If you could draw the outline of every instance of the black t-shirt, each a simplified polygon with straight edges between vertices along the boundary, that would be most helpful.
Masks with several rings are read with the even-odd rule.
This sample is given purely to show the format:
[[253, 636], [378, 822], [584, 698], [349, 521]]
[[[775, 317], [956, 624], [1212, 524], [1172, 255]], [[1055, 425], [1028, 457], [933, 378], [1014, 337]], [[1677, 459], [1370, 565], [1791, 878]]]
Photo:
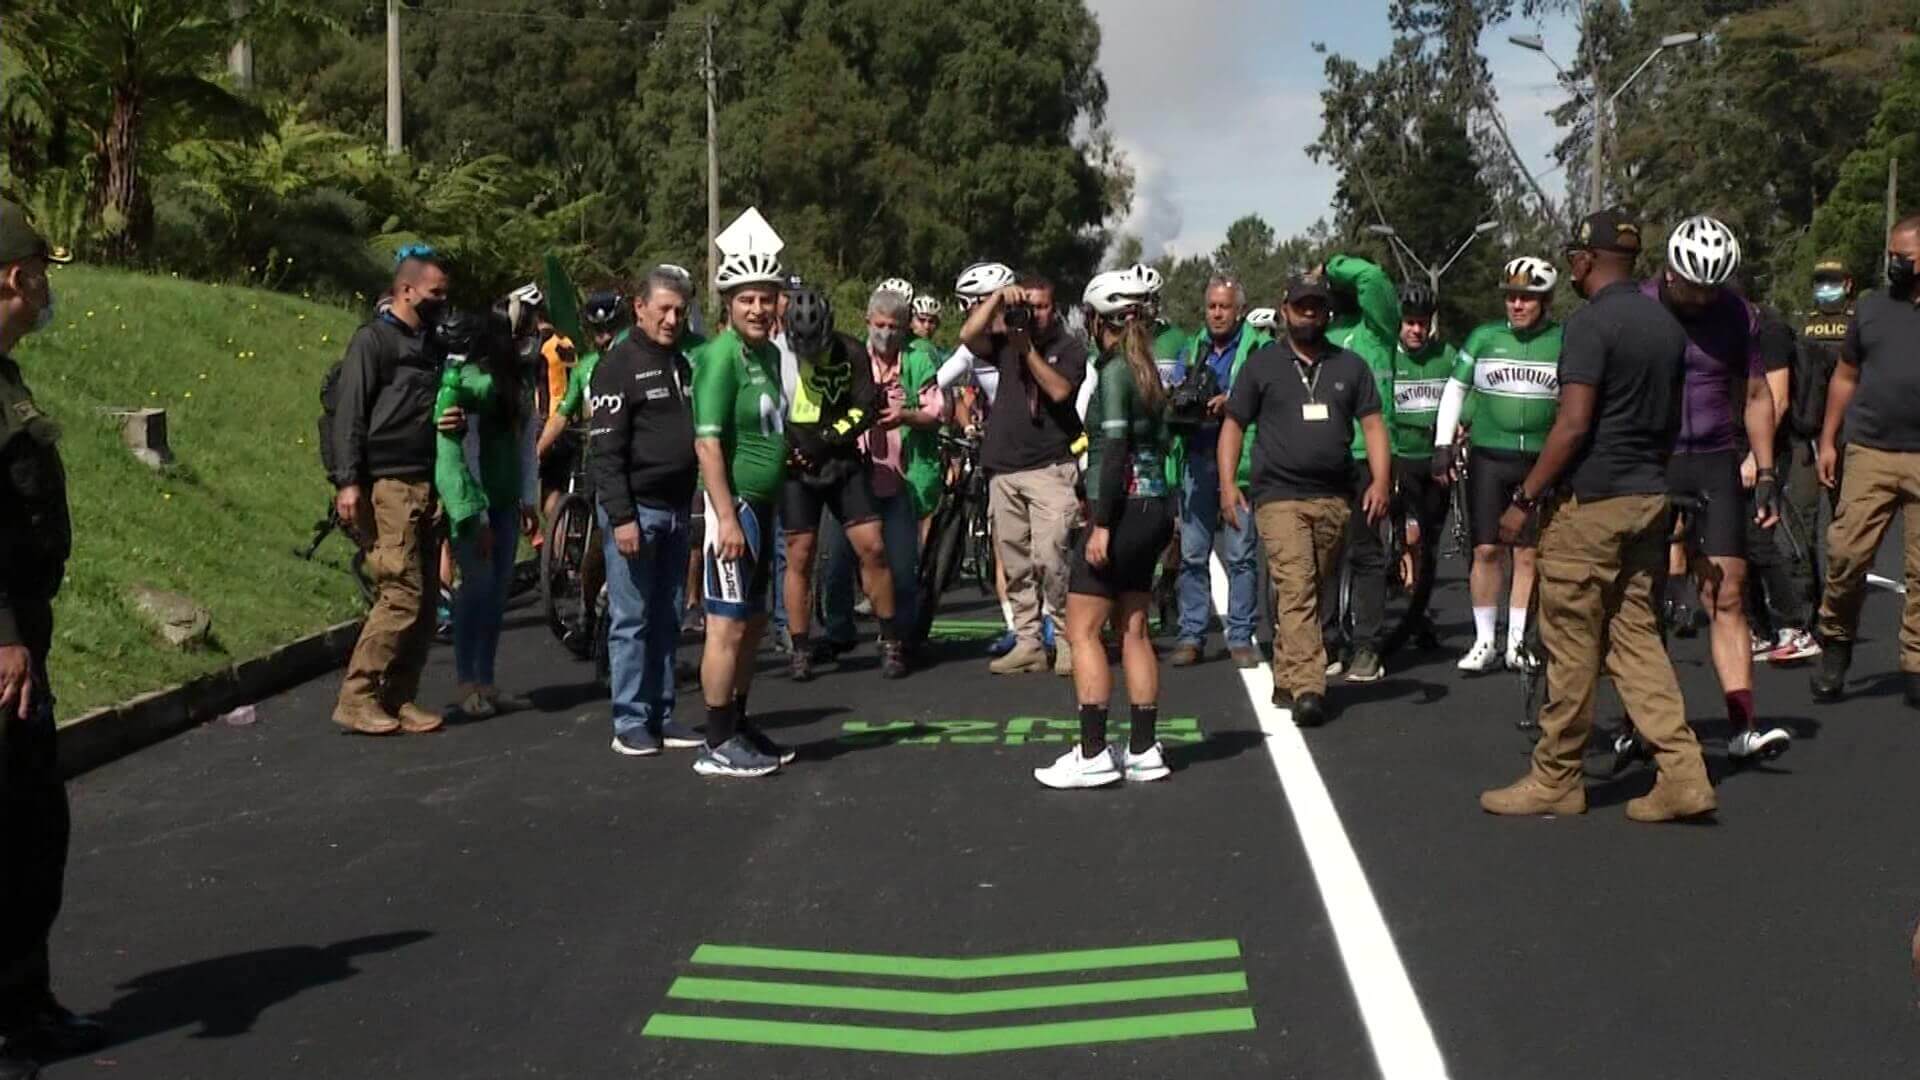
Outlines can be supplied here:
[[1875, 449], [1904, 452], [1920, 451], [1920, 306], [1907, 297], [1896, 297], [1885, 290], [1861, 296], [1841, 347], [1841, 361], [1859, 368], [1859, 382], [1844, 422], [1849, 441]]
[[1024, 353], [1015, 353], [1004, 334], [993, 334], [990, 362], [1000, 373], [999, 387], [985, 432], [981, 458], [982, 466], [991, 474], [1019, 472], [1075, 461], [1072, 446], [1084, 429], [1076, 407], [1077, 392], [1086, 375], [1087, 355], [1081, 341], [1056, 326], [1050, 338], [1035, 344], [1054, 370], [1067, 380], [1073, 390], [1060, 402], [1050, 402], [1027, 370]]
[[1565, 475], [1575, 495], [1587, 499], [1619, 495], [1664, 493], [1667, 489], [1667, 465], [1678, 430], [1688, 339], [1682, 325], [1658, 299], [1644, 295], [1635, 283], [1623, 280], [1603, 289], [1565, 321], [1559, 368], [1559, 383], [1595, 386], [1597, 394], [1593, 427]]
[[1226, 412], [1244, 427], [1257, 424], [1251, 460], [1250, 486], [1254, 503], [1352, 494], [1352, 434], [1357, 420], [1383, 411], [1375, 379], [1365, 362], [1353, 352], [1322, 343], [1318, 360], [1311, 369], [1299, 361], [1288, 342], [1264, 345], [1249, 356], [1230, 391]]
[[[1772, 307], [1759, 306], [1755, 344], [1767, 374], [1791, 369], [1796, 359], [1797, 343], [1796, 333]], [[1775, 460], [1778, 465], [1784, 461], [1791, 432], [1791, 412], [1776, 425], [1775, 446]], [[1736, 400], [1734, 416], [1736, 427], [1736, 450], [1743, 455], [1751, 448], [1745, 426], [1744, 403]]]

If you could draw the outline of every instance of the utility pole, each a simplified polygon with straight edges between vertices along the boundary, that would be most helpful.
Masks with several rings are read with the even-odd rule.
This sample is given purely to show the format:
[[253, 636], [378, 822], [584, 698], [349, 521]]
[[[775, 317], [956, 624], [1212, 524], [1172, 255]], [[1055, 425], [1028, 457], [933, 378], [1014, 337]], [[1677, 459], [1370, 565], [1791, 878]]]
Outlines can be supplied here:
[[[254, 63], [251, 42], [242, 36], [235, 43], [229, 53], [229, 69], [237, 89], [243, 92], [251, 91], [253, 87]], [[229, 0], [230, 17], [237, 23], [245, 17], [248, 11], [248, 0]]]
[[387, 75], [386, 120], [387, 150], [390, 155], [399, 155], [403, 148], [401, 82], [400, 17], [399, 0], [387, 0]]
[[710, 286], [716, 278], [719, 265], [717, 238], [720, 227], [719, 178], [717, 138], [716, 76], [714, 50], [717, 16], [710, 11], [706, 17], [704, 63], [704, 76], [706, 96], [707, 135], [708, 205], [708, 269]]
[[1887, 234], [1889, 238], [1898, 219], [1898, 169], [1899, 157], [1890, 143], [1889, 150], [1888, 181], [1886, 199], [1886, 212]]

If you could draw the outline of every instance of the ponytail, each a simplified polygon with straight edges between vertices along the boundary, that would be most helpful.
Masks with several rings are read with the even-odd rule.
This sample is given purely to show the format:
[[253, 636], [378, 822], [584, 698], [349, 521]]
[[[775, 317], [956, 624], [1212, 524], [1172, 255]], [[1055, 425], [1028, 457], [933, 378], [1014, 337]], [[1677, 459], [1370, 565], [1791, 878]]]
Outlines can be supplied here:
[[1157, 364], [1153, 339], [1146, 319], [1137, 315], [1127, 321], [1122, 342], [1122, 351], [1133, 379], [1138, 397], [1148, 414], [1158, 414], [1165, 405], [1166, 395]]

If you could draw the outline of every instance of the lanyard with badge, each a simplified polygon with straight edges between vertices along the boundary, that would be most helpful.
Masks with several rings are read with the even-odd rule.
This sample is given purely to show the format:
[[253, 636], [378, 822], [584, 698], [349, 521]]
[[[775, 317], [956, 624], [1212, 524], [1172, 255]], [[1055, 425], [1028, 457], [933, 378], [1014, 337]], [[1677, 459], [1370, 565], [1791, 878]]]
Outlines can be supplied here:
[[1307, 400], [1302, 405], [1302, 416], [1304, 422], [1323, 422], [1328, 420], [1330, 415], [1328, 405], [1317, 402], [1317, 383], [1323, 368], [1318, 362], [1314, 365], [1310, 379], [1306, 368], [1296, 356], [1294, 360], [1296, 372], [1302, 383], [1307, 395]]

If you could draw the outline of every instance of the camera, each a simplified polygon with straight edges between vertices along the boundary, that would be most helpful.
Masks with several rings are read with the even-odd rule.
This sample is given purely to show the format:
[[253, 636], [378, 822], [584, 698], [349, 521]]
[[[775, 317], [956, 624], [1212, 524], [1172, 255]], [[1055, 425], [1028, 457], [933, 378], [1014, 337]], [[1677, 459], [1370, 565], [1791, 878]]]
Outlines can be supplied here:
[[1003, 310], [1004, 325], [1008, 331], [1031, 331], [1033, 327], [1034, 313], [1033, 308], [1026, 304], [1009, 304]]
[[1174, 388], [1168, 399], [1168, 423], [1176, 426], [1197, 427], [1209, 421], [1208, 403], [1223, 392], [1216, 374], [1210, 364], [1203, 361], [1190, 366], [1180, 384]]

